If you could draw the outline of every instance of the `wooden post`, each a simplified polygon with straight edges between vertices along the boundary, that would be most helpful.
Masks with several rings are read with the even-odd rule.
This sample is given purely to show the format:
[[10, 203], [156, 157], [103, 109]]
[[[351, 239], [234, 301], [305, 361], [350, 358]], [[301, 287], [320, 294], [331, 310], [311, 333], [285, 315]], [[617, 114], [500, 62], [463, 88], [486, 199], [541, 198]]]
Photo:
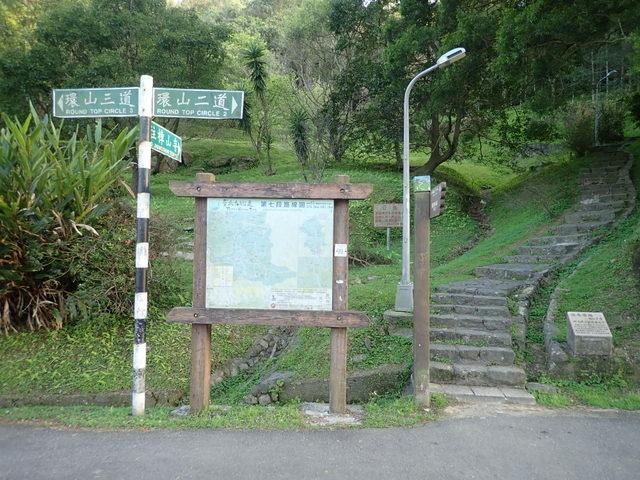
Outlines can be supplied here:
[[[191, 347], [192, 352], [191, 363], [190, 390], [190, 412], [195, 413], [200, 412], [208, 408], [210, 403], [211, 369], [211, 324], [192, 324]], [[207, 226], [207, 197], [195, 197], [194, 247], [193, 274], [193, 292], [192, 301], [193, 307], [204, 308], [206, 304], [206, 270]], [[215, 175], [207, 173], [196, 173], [196, 183], [215, 182]]]
[[430, 252], [429, 248], [430, 226], [430, 190], [419, 190], [416, 181], [414, 221], [415, 229], [414, 289], [414, 320], [413, 343], [413, 356], [414, 360], [413, 373], [414, 394], [416, 404], [427, 408], [430, 404], [429, 383], [430, 379], [429, 364], [430, 360], [429, 305], [429, 274]]
[[[347, 247], [349, 235], [348, 200], [335, 199], [334, 204], [334, 246], [333, 269], [332, 306], [333, 311], [342, 311], [347, 309], [348, 299], [348, 256]], [[330, 413], [346, 413], [346, 383], [347, 343], [348, 337], [346, 328], [331, 328], [331, 337], [330, 379], [329, 383], [330, 395]], [[349, 175], [336, 175], [333, 180], [338, 184], [349, 184]]]

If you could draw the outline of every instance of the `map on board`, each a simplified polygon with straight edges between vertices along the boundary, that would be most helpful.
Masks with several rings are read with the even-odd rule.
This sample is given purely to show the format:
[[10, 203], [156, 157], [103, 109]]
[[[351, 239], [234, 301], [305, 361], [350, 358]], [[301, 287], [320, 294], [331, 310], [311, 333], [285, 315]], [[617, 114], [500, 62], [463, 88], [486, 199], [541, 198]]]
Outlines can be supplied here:
[[206, 308], [241, 308], [299, 310], [332, 310], [333, 228], [333, 200], [282, 199], [208, 198], [207, 203], [206, 301]]

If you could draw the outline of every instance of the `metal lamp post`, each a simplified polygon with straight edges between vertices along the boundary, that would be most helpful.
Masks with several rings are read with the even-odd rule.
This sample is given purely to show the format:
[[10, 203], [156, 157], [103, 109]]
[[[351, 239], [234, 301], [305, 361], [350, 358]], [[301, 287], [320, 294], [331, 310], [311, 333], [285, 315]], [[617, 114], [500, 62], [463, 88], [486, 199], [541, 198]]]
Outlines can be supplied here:
[[599, 132], [599, 119], [600, 115], [599, 100], [599, 90], [601, 82], [613, 75], [617, 73], [617, 70], [611, 70], [598, 81], [596, 85], [595, 96], [595, 104], [594, 127], [594, 141], [596, 146], [600, 145], [599, 144], [598, 134]]
[[434, 65], [417, 74], [409, 83], [404, 93], [403, 142], [403, 207], [402, 230], [403, 237], [402, 252], [402, 269], [401, 280], [397, 287], [395, 306], [395, 311], [413, 312], [413, 285], [410, 280], [410, 199], [409, 172], [410, 168], [409, 155], [409, 97], [412, 89], [417, 80], [435, 69], [443, 68], [465, 57], [467, 51], [460, 46], [449, 51], [440, 57]]

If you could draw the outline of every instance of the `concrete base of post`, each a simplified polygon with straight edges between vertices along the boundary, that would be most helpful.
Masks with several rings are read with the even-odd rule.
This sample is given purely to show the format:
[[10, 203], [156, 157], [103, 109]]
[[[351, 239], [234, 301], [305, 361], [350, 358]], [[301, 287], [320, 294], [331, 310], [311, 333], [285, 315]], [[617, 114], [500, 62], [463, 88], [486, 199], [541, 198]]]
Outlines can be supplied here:
[[412, 312], [414, 308], [413, 297], [413, 283], [406, 284], [408, 285], [398, 284], [397, 286], [395, 306], [395, 311], [406, 312]]

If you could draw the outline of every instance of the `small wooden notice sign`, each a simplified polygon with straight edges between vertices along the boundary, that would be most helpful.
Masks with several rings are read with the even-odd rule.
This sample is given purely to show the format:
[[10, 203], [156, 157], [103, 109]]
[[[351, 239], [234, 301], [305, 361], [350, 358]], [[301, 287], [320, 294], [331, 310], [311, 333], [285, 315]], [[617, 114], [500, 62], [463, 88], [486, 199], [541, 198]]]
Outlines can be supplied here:
[[373, 205], [374, 227], [380, 228], [402, 227], [403, 203], [377, 203]]

